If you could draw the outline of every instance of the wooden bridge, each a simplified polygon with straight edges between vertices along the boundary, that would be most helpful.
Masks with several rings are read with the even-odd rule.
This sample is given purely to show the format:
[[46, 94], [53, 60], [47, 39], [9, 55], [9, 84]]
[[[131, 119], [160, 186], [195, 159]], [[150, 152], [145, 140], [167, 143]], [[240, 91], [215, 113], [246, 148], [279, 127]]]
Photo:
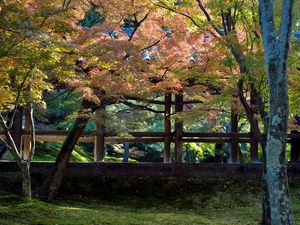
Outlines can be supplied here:
[[[175, 96], [175, 101], [172, 101], [171, 94], [166, 94], [164, 101], [151, 100], [151, 103], [164, 105], [164, 132], [129, 132], [126, 137], [120, 137], [116, 134], [110, 133], [105, 133], [105, 124], [96, 124], [97, 129], [95, 131], [87, 132], [83, 132], [78, 142], [85, 142], [94, 143], [94, 162], [100, 162], [104, 161], [105, 154], [104, 147], [106, 143], [139, 143], [137, 142], [147, 143], [164, 142], [164, 163], [171, 163], [171, 143], [174, 142], [174, 162], [179, 163], [182, 161], [182, 149], [183, 143], [188, 142], [219, 143], [231, 143], [231, 159], [232, 163], [238, 163], [238, 157], [239, 143], [250, 143], [250, 156], [251, 162], [258, 162], [258, 142], [251, 128], [249, 133], [238, 133], [238, 115], [232, 111], [231, 114], [231, 133], [210, 133], [188, 132], [183, 132], [183, 122], [175, 119], [174, 130], [172, 132], [171, 120], [170, 116], [172, 111], [172, 105], [175, 106], [175, 113], [183, 112], [183, 108], [184, 104], [200, 103], [199, 102], [189, 101], [184, 101], [182, 93]], [[25, 110], [24, 114], [22, 109], [19, 109], [16, 114], [12, 134], [16, 144], [20, 151], [24, 150], [24, 154], [28, 154], [30, 150], [31, 139], [30, 122], [30, 116]], [[36, 130], [35, 133], [35, 137], [37, 141], [64, 141], [69, 132], [58, 130], [54, 131]], [[300, 134], [294, 133], [288, 135], [288, 142], [298, 142], [300, 141]], [[290, 157], [295, 161], [300, 161], [300, 145], [298, 144], [296, 148], [297, 153]], [[4, 137], [2, 132], [0, 130], [0, 136]]]

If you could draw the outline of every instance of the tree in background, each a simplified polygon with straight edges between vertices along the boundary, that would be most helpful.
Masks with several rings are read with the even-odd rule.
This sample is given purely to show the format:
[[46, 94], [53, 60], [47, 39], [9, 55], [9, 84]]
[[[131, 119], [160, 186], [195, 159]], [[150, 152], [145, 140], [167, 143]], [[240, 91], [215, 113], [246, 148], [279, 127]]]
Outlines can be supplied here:
[[[1, 20], [0, 25], [0, 60], [1, 64], [0, 75], [0, 90], [2, 94], [0, 102], [0, 126], [4, 131], [5, 139], [0, 138], [6, 145], [23, 174], [23, 180], [22, 191], [25, 196], [31, 197], [30, 164], [35, 148], [35, 131], [33, 113], [33, 108], [44, 107], [43, 92], [52, 88], [48, 80], [55, 79], [54, 68], [58, 68], [64, 60], [60, 58], [57, 52], [59, 49], [55, 36], [56, 30], [51, 28], [53, 33], [49, 33], [49, 27], [44, 26], [44, 21], [51, 18], [51, 16], [59, 14], [59, 11], [50, 11], [45, 12], [43, 7], [37, 8], [32, 5], [30, 1], [0, 1], [0, 16]], [[11, 132], [14, 125], [16, 114], [23, 108], [26, 112], [30, 124], [31, 140], [31, 150], [22, 154], [20, 143], [16, 143]], [[19, 118], [19, 126], [22, 126], [22, 118]], [[51, 22], [56, 22], [55, 19]]]

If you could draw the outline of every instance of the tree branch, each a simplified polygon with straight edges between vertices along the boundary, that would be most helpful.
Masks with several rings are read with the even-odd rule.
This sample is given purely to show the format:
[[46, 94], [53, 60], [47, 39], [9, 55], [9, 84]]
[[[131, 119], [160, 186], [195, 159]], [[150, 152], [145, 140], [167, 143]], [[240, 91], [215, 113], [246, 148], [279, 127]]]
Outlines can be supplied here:
[[18, 90], [17, 96], [15, 102], [15, 104], [12, 117], [11, 116], [10, 122], [8, 128], [10, 130], [12, 128], [14, 121], [15, 116], [18, 109], [19, 101], [20, 96], [24, 85], [27, 79], [34, 68], [36, 66], [32, 66], [30, 70], [28, 71], [23, 80]]
[[267, 65], [269, 64], [271, 58], [276, 57], [277, 47], [276, 42], [277, 36], [274, 19], [274, 14], [273, 1], [271, 0], [259, 0], [259, 8], [260, 24], [261, 26], [264, 43], [265, 56]]
[[280, 51], [282, 51], [287, 48], [290, 48], [288, 47], [288, 43], [292, 30], [291, 28], [292, 26], [293, 8], [294, 0], [284, 0], [282, 8], [282, 12], [279, 37], [277, 41], [282, 43], [279, 45]]
[[190, 16], [186, 14], [176, 10], [168, 6], [168, 5], [161, 1], [158, 2], [161, 4], [158, 4], [154, 2], [151, 0], [149, 1], [155, 6], [166, 9], [167, 10], [168, 10], [181, 15], [189, 19], [196, 27], [201, 28], [201, 26]]
[[137, 19], [136, 14], [134, 15], [135, 17], [135, 26], [133, 31], [128, 40], [129, 41], [131, 41], [133, 37], [137, 30], [140, 26], [147, 18], [150, 12], [149, 10], [144, 17], [138, 22]]
[[207, 20], [215, 31], [216, 32], [221, 36], [223, 36], [222, 32], [219, 29], [213, 22], [209, 14], [205, 8], [201, 0], [196, 0], [200, 9], [204, 14]]
[[263, 134], [261, 133], [257, 123], [256, 124], [256, 120], [254, 118], [254, 113], [247, 102], [247, 101], [243, 93], [243, 81], [241, 80], [239, 80], [238, 85], [238, 94], [240, 101], [242, 104], [245, 110], [247, 117], [248, 120], [251, 125], [252, 128], [257, 139], [262, 146], [265, 146], [265, 139]]
[[124, 101], [120, 102], [126, 105], [135, 109], [144, 110], [149, 111], [155, 113], [164, 113], [164, 111], [161, 111], [155, 110], [149, 107], [141, 105], [139, 105], [126, 101]]
[[0, 113], [0, 120], [1, 118], [0, 122], [1, 126], [6, 130], [10, 130], [9, 129], [6, 122], [4, 117], [3, 116], [1, 112]]

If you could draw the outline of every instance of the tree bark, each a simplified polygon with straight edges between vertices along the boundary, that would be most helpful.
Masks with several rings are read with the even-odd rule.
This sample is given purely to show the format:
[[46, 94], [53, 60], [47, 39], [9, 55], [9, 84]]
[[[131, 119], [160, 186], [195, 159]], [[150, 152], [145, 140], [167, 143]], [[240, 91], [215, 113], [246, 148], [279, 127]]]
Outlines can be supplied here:
[[68, 163], [73, 150], [77, 142], [85, 128], [85, 127], [89, 120], [88, 118], [84, 118], [80, 117], [81, 118], [77, 118], [69, 134], [66, 138], [56, 159], [55, 166], [53, 172], [53, 178], [50, 185], [48, 196], [48, 200], [52, 201], [56, 198], [63, 179], [65, 169], [66, 169]]
[[286, 142], [289, 112], [288, 97], [288, 80], [287, 71], [289, 44], [289, 40], [291, 33], [293, 6], [294, 0], [284, 0], [282, 8], [281, 23], [278, 36], [276, 29], [274, 19], [274, 8], [273, 1], [269, 0], [259, 0], [260, 25], [261, 24], [264, 47], [266, 66], [268, 77], [270, 100], [270, 106], [266, 148], [266, 165], [265, 167], [266, 171], [265, 175], [268, 192], [268, 196], [270, 205], [270, 212], [271, 224], [277, 225], [282, 224], [294, 224], [289, 196], [287, 172], [286, 171]]
[[123, 145], [124, 149], [124, 153], [122, 162], [126, 162], [127, 164], [128, 161], [130, 152], [129, 143], [124, 143]]
[[22, 192], [23, 196], [31, 198], [32, 196], [31, 187], [31, 183], [30, 166], [30, 162], [23, 162], [21, 165], [21, 169], [23, 178], [22, 183]]
[[28, 161], [22, 160], [22, 158], [19, 152], [9, 131], [5, 131], [6, 142], [10, 151], [14, 158], [16, 162], [22, 173], [23, 178], [22, 181], [22, 194], [26, 197], [31, 198], [31, 185], [30, 166], [30, 161]]
[[[52, 180], [51, 180], [49, 189], [48, 194], [48, 200], [53, 201], [57, 196], [58, 192], [63, 180], [64, 172], [66, 168], [70, 158], [73, 150], [77, 142], [85, 128], [87, 123], [88, 123], [89, 119], [87, 116], [83, 116], [85, 117], [78, 117], [75, 122], [71, 130], [66, 138], [56, 159], [55, 165], [51, 176]], [[95, 110], [96, 106], [94, 104], [84, 100], [82, 104], [82, 109], [94, 108]]]

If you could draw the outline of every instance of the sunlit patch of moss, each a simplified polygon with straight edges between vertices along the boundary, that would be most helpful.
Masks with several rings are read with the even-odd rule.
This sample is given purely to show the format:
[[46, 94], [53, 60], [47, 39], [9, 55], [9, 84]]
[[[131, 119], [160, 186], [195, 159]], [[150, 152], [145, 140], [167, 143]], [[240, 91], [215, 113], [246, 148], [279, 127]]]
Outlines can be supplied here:
[[[114, 163], [119, 163], [123, 161], [123, 158], [119, 157], [118, 159], [118, 157], [106, 156], [105, 158], [105, 162]], [[129, 157], [128, 162], [129, 163], [136, 163], [137, 161], [138, 160], [130, 159]]]
[[[35, 199], [29, 200], [7, 192], [0, 191], [0, 225], [38, 224], [49, 225], [55, 224], [64, 225], [70, 224], [74, 225], [85, 224], [138, 225], [154, 225], [158, 224], [165, 225], [227, 225], [231, 224], [238, 225], [255, 225], [259, 224], [261, 215], [261, 201], [259, 187], [259, 180], [251, 181], [236, 181], [216, 179], [204, 179], [195, 186], [183, 185], [183, 183], [177, 183], [181, 186], [173, 191], [169, 190], [176, 182], [176, 180], [171, 180], [159, 189], [152, 189], [145, 187], [145, 191], [141, 193], [112, 193], [108, 195], [90, 197], [74, 196], [67, 196], [55, 203], [48, 203]], [[291, 191], [291, 196], [296, 224], [300, 225], [300, 181], [294, 181], [290, 183]], [[155, 193], [158, 191], [162, 193]]]

